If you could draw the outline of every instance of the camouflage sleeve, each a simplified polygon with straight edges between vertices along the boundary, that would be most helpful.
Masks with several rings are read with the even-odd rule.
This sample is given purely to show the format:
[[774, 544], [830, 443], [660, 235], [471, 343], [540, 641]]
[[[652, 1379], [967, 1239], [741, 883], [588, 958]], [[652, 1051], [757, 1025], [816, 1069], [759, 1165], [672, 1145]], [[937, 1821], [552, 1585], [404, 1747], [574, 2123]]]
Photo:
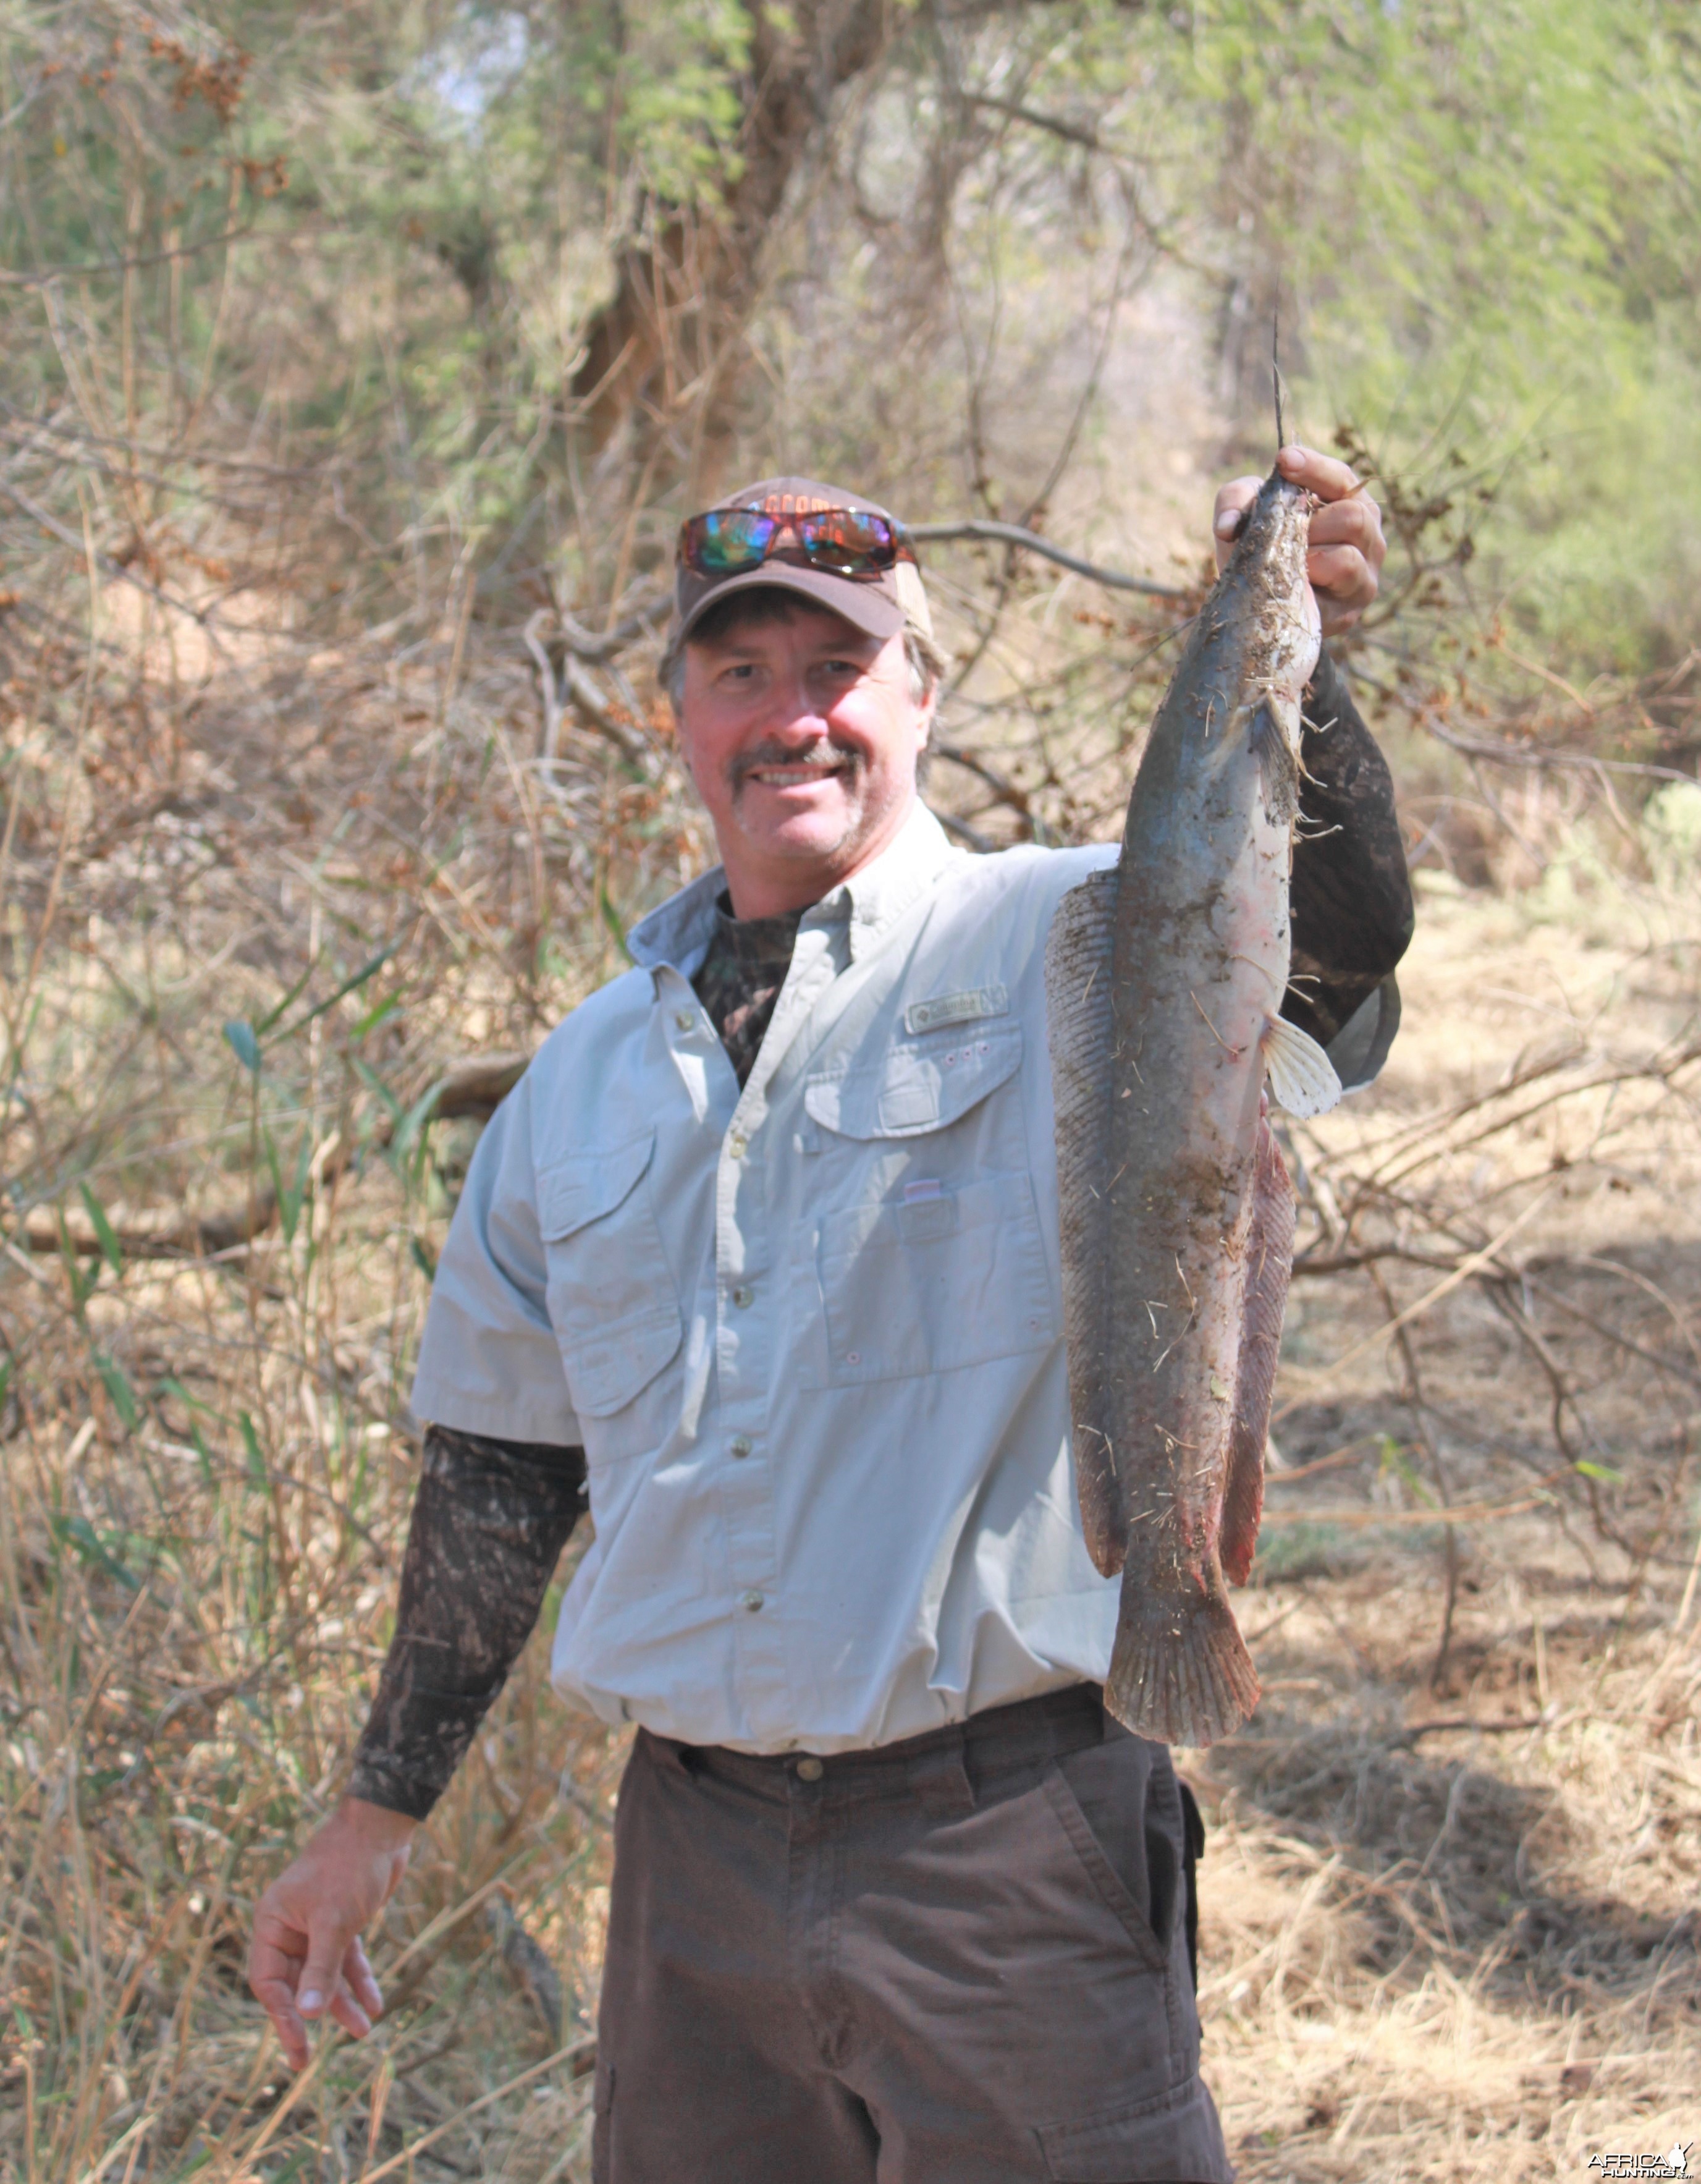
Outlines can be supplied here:
[[556, 1562], [584, 1505], [585, 1460], [582, 1450], [491, 1439], [433, 1426], [426, 1433], [422, 1470], [401, 1573], [397, 1626], [347, 1787], [352, 1795], [422, 1821], [439, 1798], [534, 1628]]
[[1291, 883], [1292, 983], [1281, 1011], [1328, 1048], [1345, 1085], [1368, 1083], [1380, 1067], [1398, 1022], [1398, 994], [1392, 973], [1413, 934], [1413, 900], [1389, 769], [1326, 650], [1305, 697], [1300, 824]]

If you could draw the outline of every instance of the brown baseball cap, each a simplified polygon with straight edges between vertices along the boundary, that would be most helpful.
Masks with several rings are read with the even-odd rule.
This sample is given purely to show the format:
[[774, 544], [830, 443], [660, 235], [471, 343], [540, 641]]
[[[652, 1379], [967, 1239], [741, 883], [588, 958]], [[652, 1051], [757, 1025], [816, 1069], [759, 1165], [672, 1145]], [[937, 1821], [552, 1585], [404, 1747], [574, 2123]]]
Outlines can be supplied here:
[[[855, 578], [781, 559], [770, 559], [755, 566], [721, 575], [705, 574], [678, 562], [675, 582], [675, 623], [671, 643], [678, 646], [711, 605], [738, 592], [760, 588], [785, 590], [839, 615], [870, 636], [887, 640], [909, 623], [931, 638], [931, 616], [918, 567], [904, 560], [876, 575]], [[743, 488], [714, 505], [714, 510], [756, 510], [780, 517], [842, 509], [881, 515], [895, 523], [890, 511], [869, 499], [817, 480], [790, 476], [764, 480]]]

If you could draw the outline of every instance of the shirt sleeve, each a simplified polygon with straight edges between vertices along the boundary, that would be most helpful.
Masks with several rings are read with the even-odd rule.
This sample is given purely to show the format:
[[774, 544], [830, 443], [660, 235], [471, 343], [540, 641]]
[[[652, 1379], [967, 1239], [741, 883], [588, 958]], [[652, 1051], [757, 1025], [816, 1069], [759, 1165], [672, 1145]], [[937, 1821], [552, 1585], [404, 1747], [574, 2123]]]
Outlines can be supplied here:
[[411, 1398], [415, 1418], [472, 1434], [554, 1446], [579, 1445], [582, 1439], [546, 1304], [547, 1256], [540, 1234], [531, 1149], [531, 1073], [502, 1102], [480, 1139], [436, 1271]]
[[423, 1821], [439, 1798], [534, 1629], [548, 1585], [581, 1508], [586, 1468], [582, 1450], [515, 1443], [433, 1427], [426, 1434], [422, 1471], [402, 1568], [396, 1630], [347, 1787], [353, 1796]]
[[1292, 967], [1282, 1014], [1326, 1046], [1347, 1088], [1369, 1082], [1380, 1068], [1399, 1021], [1398, 993], [1393, 973], [1413, 935], [1414, 908], [1391, 773], [1332, 660], [1325, 651], [1305, 697], [1300, 811], [1291, 885]]

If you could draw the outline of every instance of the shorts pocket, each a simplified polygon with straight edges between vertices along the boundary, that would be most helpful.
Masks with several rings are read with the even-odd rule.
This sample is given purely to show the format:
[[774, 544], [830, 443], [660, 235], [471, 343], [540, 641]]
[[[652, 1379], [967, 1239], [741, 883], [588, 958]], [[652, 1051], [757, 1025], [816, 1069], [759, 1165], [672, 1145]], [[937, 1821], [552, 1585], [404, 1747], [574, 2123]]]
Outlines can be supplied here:
[[540, 1230], [547, 1261], [547, 1306], [561, 1352], [575, 1411], [581, 1421], [609, 1419], [628, 1406], [673, 1358], [683, 1340], [683, 1323], [675, 1284], [647, 1185], [655, 1134], [652, 1128], [616, 1144], [571, 1155], [538, 1169], [536, 1178]]
[[1215, 2103], [1198, 2076], [1176, 2094], [1042, 2127], [1036, 2133], [1048, 2176], [1056, 2184], [1229, 2184], [1231, 2175]]
[[[1042, 1785], [1048, 1801], [1095, 1892], [1122, 1926], [1147, 1969], [1161, 1975], [1168, 1968], [1168, 1948], [1153, 1928], [1148, 1908], [1152, 1901], [1148, 1875], [1133, 1869], [1143, 1854], [1143, 1830], [1131, 1830], [1128, 1841], [1116, 1844], [1115, 1858], [1092, 1825], [1061, 1762], [1049, 1769]], [[1089, 1758], [1119, 1753], [1117, 1745], [1089, 1747]], [[1134, 1802], [1144, 1806], [1143, 1783], [1136, 1791]]]

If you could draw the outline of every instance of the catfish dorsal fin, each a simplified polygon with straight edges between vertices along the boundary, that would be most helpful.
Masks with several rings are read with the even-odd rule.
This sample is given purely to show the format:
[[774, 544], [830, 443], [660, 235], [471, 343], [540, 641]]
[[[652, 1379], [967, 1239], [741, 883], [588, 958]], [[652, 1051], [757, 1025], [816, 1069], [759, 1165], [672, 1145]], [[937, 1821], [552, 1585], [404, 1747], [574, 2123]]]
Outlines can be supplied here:
[[1120, 878], [1116, 867], [1097, 872], [1062, 899], [1053, 916], [1045, 955], [1048, 1045], [1051, 1056], [1059, 1193], [1061, 1258], [1074, 1461], [1085, 1538], [1095, 1565], [1107, 1577], [1121, 1568], [1127, 1529], [1109, 1435], [1106, 1378], [1117, 1339], [1109, 1320], [1106, 1270], [1109, 1249], [1109, 1085], [1115, 1035], [1111, 1002], [1113, 944]]
[[1277, 1105], [1298, 1118], [1308, 1119], [1331, 1110], [1342, 1096], [1340, 1078], [1323, 1047], [1297, 1026], [1279, 1017], [1269, 1020], [1262, 1046], [1271, 1095]]

